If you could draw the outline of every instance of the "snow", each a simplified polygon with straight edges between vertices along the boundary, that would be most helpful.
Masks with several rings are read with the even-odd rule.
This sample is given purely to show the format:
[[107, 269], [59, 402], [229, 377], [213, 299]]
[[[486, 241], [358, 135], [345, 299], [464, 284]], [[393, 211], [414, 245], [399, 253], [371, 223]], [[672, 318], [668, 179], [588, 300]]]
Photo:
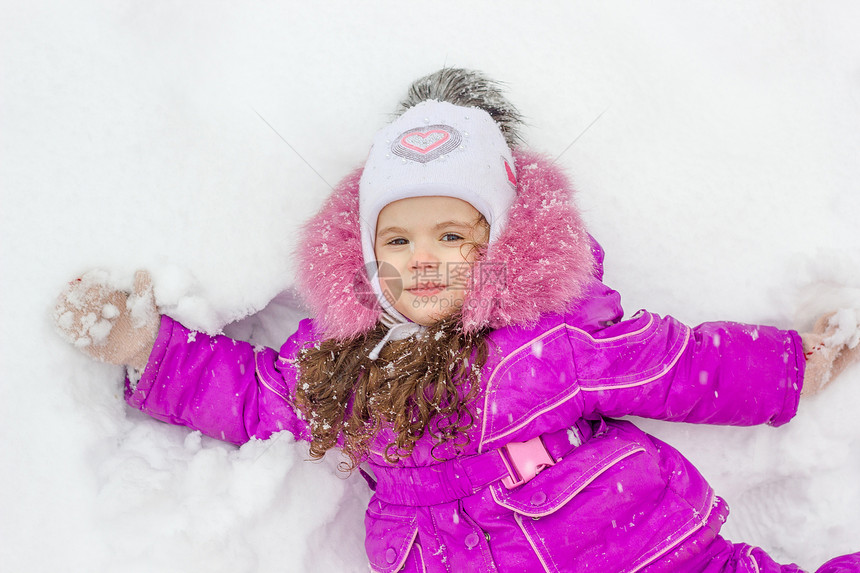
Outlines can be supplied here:
[[[122, 400], [122, 369], [93, 362], [54, 333], [54, 299], [68, 282], [90, 268], [101, 268], [130, 286], [136, 269], [151, 270], [160, 308], [195, 330], [227, 332], [258, 344], [278, 344], [302, 314], [290, 291], [298, 226], [319, 207], [333, 184], [365, 159], [373, 135], [390, 116], [412, 80], [446, 64], [478, 68], [507, 83], [509, 95], [526, 117], [528, 145], [553, 155], [572, 174], [589, 228], [607, 250], [605, 281], [621, 292], [629, 315], [642, 307], [692, 323], [720, 319], [807, 329], [821, 313], [860, 309], [860, 74], [860, 5], [849, 0], [604, 3], [438, 2], [434, 11], [392, 2], [127, 2], [35, 0], [5, 3], [0, 43], [0, 187], [2, 370], [0, 385], [0, 569], [7, 571], [264, 571], [364, 571], [363, 512], [368, 495], [363, 481], [336, 473], [337, 457], [306, 463], [307, 450], [285, 435], [237, 448], [152, 420], [127, 408]], [[719, 428], [637, 421], [688, 455], [733, 508], [724, 533], [812, 569], [830, 556], [860, 549], [860, 368], [853, 366], [820, 395], [804, 401], [796, 420], [781, 428]]]
[[839, 348], [843, 344], [848, 348], [855, 348], [860, 342], [860, 328], [858, 328], [858, 318], [860, 314], [857, 309], [849, 308], [837, 309], [835, 314], [828, 321], [828, 325], [835, 330], [830, 336], [824, 339], [824, 343], [828, 346]]

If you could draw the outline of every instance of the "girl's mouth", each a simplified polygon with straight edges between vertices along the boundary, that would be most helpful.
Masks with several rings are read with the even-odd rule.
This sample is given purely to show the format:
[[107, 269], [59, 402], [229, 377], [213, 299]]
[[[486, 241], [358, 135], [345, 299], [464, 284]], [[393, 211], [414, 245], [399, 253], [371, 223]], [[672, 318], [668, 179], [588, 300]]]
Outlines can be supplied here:
[[431, 283], [421, 284], [415, 287], [407, 289], [406, 290], [416, 297], [425, 297], [432, 296], [437, 294], [446, 288], [446, 285]]

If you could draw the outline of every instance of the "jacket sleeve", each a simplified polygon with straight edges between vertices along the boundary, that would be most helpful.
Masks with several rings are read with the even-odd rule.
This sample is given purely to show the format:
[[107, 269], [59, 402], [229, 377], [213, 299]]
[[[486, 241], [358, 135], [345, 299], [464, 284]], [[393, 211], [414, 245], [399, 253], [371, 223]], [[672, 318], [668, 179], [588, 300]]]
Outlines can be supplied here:
[[586, 413], [595, 412], [612, 417], [631, 415], [674, 421], [736, 425], [750, 425], [766, 423], [777, 426], [788, 422], [796, 413], [805, 365], [800, 338], [797, 333], [766, 326], [757, 326], [726, 322], [710, 322], [691, 328], [672, 318], [641, 311], [630, 319], [595, 330], [568, 325], [567, 330], [573, 349], [573, 357]]
[[169, 317], [163, 316], [158, 335], [147, 365], [136, 385], [127, 379], [125, 397], [130, 405], [162, 421], [189, 427], [215, 438], [236, 444], [244, 443], [252, 438], [265, 439], [275, 432], [287, 430], [300, 439], [310, 440], [308, 425], [302, 418], [292, 399], [297, 380], [297, 373], [292, 360], [312, 329], [310, 321], [302, 321], [297, 332], [282, 347], [281, 354], [270, 348], [258, 347], [223, 336], [211, 336], [190, 330]]

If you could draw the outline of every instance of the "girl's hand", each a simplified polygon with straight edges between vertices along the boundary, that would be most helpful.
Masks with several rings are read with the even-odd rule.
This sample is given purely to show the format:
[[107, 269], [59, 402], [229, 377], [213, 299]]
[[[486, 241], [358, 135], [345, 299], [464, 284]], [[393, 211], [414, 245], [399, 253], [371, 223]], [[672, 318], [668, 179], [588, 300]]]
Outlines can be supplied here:
[[91, 271], [71, 283], [58, 299], [54, 312], [54, 320], [61, 335], [88, 355], [101, 361], [116, 364], [128, 365], [140, 370], [145, 367], [154, 344], [160, 324], [160, 316], [155, 305], [151, 277], [147, 271], [139, 271], [135, 274], [133, 293], [117, 290], [107, 284], [107, 274], [100, 271]]
[[860, 360], [860, 329], [858, 329], [857, 320], [852, 311], [838, 311], [819, 317], [811, 333], [801, 333], [806, 364], [803, 387], [801, 393], [802, 397], [814, 394], [823, 388], [849, 365]]

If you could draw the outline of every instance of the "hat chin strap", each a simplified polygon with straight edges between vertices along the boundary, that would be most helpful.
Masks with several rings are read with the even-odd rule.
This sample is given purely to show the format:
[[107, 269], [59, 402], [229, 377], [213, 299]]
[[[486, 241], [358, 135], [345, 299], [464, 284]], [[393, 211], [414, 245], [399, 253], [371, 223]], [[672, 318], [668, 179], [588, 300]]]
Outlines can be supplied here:
[[426, 327], [413, 322], [404, 322], [384, 311], [380, 318], [380, 322], [389, 329], [383, 338], [373, 349], [368, 355], [369, 360], [375, 361], [378, 357], [385, 344], [390, 340], [401, 340], [426, 330]]

